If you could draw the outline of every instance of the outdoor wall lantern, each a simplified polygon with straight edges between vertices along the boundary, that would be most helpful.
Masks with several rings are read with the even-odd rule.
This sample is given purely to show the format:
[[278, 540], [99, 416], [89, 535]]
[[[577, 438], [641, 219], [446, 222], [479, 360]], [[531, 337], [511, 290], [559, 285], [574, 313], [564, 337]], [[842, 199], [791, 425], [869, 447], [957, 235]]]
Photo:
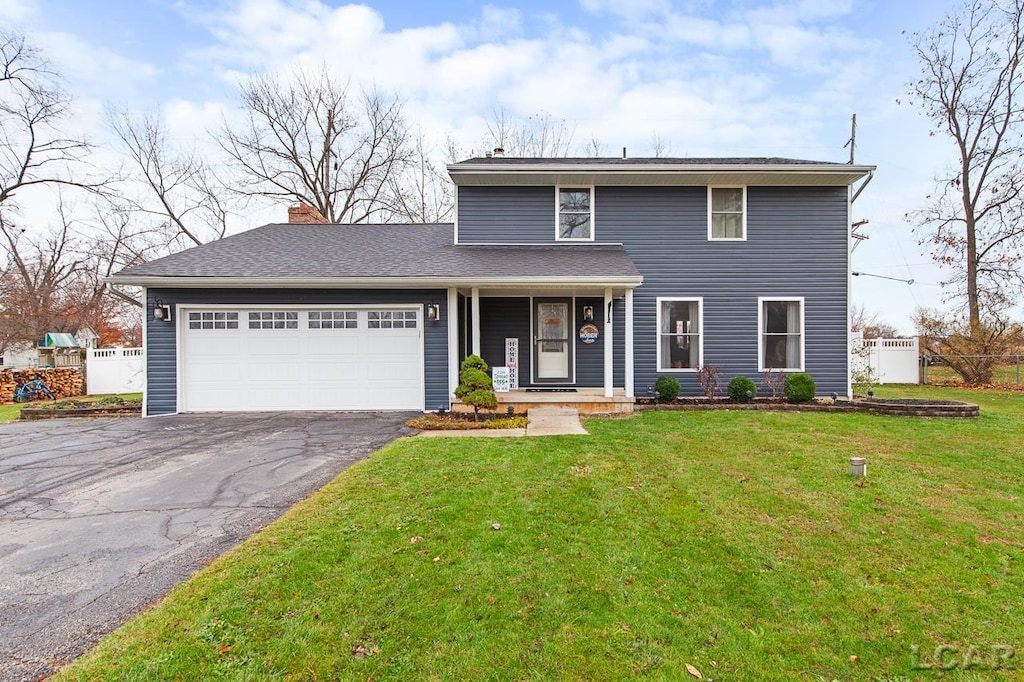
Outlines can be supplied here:
[[594, 314], [594, 306], [583, 306], [583, 316], [585, 321], [592, 321]]
[[153, 315], [154, 320], [167, 322], [171, 321], [171, 310], [170, 305], [164, 305], [158, 298], [154, 304]]
[[427, 319], [431, 321], [438, 321], [440, 318], [440, 308], [438, 304], [427, 304], [426, 309]]

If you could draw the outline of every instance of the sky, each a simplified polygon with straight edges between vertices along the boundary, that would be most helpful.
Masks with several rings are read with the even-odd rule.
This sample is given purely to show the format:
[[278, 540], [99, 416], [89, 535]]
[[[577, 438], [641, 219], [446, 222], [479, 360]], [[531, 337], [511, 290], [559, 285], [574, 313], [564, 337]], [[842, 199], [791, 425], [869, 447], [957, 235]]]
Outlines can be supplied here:
[[[175, 143], [203, 150], [208, 132], [237, 111], [237, 83], [249, 73], [323, 65], [358, 87], [373, 84], [404, 99], [407, 118], [438, 144], [449, 134], [466, 150], [479, 153], [487, 117], [500, 108], [517, 117], [544, 114], [572, 123], [580, 149], [595, 138], [610, 155], [650, 156], [657, 138], [668, 156], [771, 156], [843, 162], [849, 159], [850, 118], [857, 114], [856, 163], [878, 166], [875, 177], [854, 205], [852, 218], [869, 220], [862, 232], [870, 237], [853, 252], [853, 301], [910, 334], [916, 306], [943, 306], [942, 273], [924, 253], [905, 214], [922, 206], [955, 151], [948, 140], [931, 135], [927, 119], [906, 102], [907, 83], [920, 71], [905, 34], [929, 30], [956, 0], [743, 0], [735, 1], [608, 0], [475, 2], [464, 0], [380, 0], [359, 4], [313, 0], [0, 0], [0, 27], [21, 31], [53, 61], [75, 99], [73, 124], [101, 147], [112, 143], [102, 115], [106, 106], [161, 114]], [[233, 232], [285, 217], [256, 212], [237, 217]]]

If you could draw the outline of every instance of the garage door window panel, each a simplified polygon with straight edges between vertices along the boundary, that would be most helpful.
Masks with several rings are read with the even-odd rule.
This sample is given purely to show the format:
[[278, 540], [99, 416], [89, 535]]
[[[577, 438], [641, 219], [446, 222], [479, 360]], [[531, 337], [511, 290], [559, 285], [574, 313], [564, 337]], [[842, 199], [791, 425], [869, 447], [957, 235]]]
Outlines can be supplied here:
[[227, 329], [238, 329], [238, 320], [239, 314], [234, 312], [197, 311], [188, 313], [188, 321], [189, 329], [200, 330]]
[[308, 314], [308, 325], [310, 329], [358, 329], [358, 313], [355, 311], [310, 311]]
[[390, 310], [377, 310], [368, 312], [368, 327], [371, 329], [391, 329], [406, 328], [413, 329], [417, 328], [418, 315], [416, 311]]
[[261, 311], [248, 313], [249, 329], [298, 329], [298, 313], [293, 311]]

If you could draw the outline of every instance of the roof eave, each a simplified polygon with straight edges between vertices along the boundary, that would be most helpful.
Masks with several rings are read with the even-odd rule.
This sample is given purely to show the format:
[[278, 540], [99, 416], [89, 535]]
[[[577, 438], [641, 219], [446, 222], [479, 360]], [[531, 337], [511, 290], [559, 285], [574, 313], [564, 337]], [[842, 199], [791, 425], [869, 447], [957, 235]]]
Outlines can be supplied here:
[[874, 171], [877, 167], [870, 165], [829, 164], [698, 164], [685, 166], [666, 164], [636, 166], [604, 165], [599, 164], [584, 166], [565, 163], [539, 164], [488, 164], [448, 165], [448, 171], [455, 185], [533, 184], [549, 184], [568, 180], [593, 184], [616, 185], [650, 184], [663, 185], [703, 185], [721, 182], [726, 178], [741, 184], [782, 185], [850, 185]]
[[515, 287], [583, 285], [632, 288], [642, 284], [643, 276], [587, 276], [485, 277], [338, 277], [298, 278], [198, 277], [140, 275], [116, 275], [106, 278], [107, 283], [122, 285], [158, 288], [313, 288], [339, 289], [362, 288], [372, 289], [439, 288], [470, 286], [496, 286]]

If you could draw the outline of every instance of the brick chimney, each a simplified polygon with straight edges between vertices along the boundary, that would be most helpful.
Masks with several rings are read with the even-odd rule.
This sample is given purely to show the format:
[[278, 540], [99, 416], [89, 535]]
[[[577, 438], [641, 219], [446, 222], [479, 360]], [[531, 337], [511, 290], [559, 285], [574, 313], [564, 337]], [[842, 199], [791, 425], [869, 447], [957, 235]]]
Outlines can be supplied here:
[[288, 222], [292, 224], [327, 224], [328, 220], [314, 207], [302, 202], [288, 207]]

